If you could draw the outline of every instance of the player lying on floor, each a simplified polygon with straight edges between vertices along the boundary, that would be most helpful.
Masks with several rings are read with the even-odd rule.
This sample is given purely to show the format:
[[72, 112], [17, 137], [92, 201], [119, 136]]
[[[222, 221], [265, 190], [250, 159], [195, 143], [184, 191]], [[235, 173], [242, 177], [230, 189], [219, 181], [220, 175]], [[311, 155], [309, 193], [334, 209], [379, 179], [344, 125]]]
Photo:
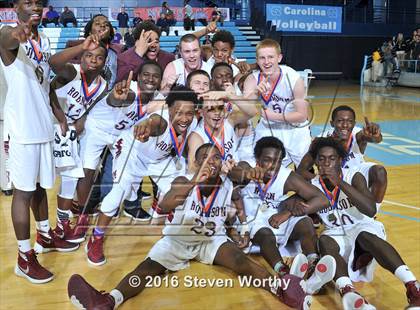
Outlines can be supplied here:
[[[328, 200], [318, 189], [290, 169], [282, 166], [282, 160], [285, 156], [285, 150], [281, 141], [274, 137], [262, 137], [256, 144], [254, 151], [256, 162], [256, 167], [252, 169], [247, 162], [241, 162], [231, 170], [232, 180], [243, 187], [242, 193], [244, 198], [245, 206], [252, 243], [260, 247], [260, 251], [263, 257], [278, 274], [283, 275], [289, 273], [289, 269], [284, 262], [279, 249], [288, 247], [292, 256], [302, 251], [304, 255], [298, 255], [295, 259], [302, 259], [298, 266], [304, 266], [299, 271], [299, 276], [304, 277], [308, 269], [308, 260], [311, 273], [316, 272], [308, 281], [308, 288], [307, 292], [312, 294], [320, 289], [322, 285], [332, 280], [335, 270], [335, 263], [333, 257], [325, 256], [320, 262], [325, 268], [314, 268], [320, 259], [317, 253], [317, 237], [310, 218], [306, 215], [298, 217], [291, 217], [288, 221], [278, 224], [278, 214], [282, 211], [281, 202], [286, 199], [289, 192], [295, 192], [314, 208], [319, 209], [328, 207]], [[252, 171], [257, 171], [260, 177], [252, 179], [248, 178]]]
[[323, 191], [330, 202], [330, 207], [320, 211], [294, 199], [290, 199], [285, 205], [293, 215], [299, 216], [317, 211], [326, 228], [319, 238], [319, 248], [322, 255], [331, 255], [336, 259], [337, 269], [334, 280], [343, 298], [344, 309], [376, 309], [354, 290], [352, 281], [359, 281], [368, 282], [372, 281], [375, 267], [375, 261], [392, 273], [406, 286], [409, 305], [413, 307], [420, 307], [420, 296], [419, 283], [414, 275], [406, 265], [394, 247], [386, 241], [385, 229], [381, 222], [375, 220], [374, 217], [377, 213], [374, 197], [367, 187], [366, 181], [362, 174], [356, 168], [350, 169], [342, 169], [342, 162], [348, 155], [340, 142], [333, 138], [316, 138], [311, 148], [311, 153], [319, 172], [311, 183]]
[[[229, 211], [233, 184], [228, 178], [220, 175], [223, 160], [219, 149], [211, 144], [204, 144], [197, 149], [195, 161], [199, 169], [194, 176], [189, 178], [182, 176], [178, 177], [173, 181], [171, 189], [165, 196], [160, 205], [163, 210], [167, 212], [174, 211], [174, 217], [171, 223], [167, 224], [163, 231], [164, 237], [157, 242], [148, 253], [147, 258], [123, 278], [116, 288], [109, 293], [101, 293], [90, 285], [79, 275], [73, 275], [70, 279], [68, 285], [68, 295], [71, 301], [78, 307], [82, 306], [87, 309], [114, 309], [128, 299], [137, 295], [145, 289], [146, 277], [163, 275], [168, 270], [175, 271], [187, 268], [190, 260], [194, 259], [206, 264], [220, 265], [241, 275], [263, 280], [272, 277], [268, 271], [248, 258], [235, 244], [229, 241], [225, 233], [224, 225]], [[287, 288], [276, 280], [270, 284], [268, 280], [263, 287], [289, 306], [300, 309], [309, 309], [311, 298], [305, 291], [306, 284], [304, 280], [288, 273], [280, 279], [290, 280]], [[139, 285], [130, 285], [133, 277], [139, 279]]]

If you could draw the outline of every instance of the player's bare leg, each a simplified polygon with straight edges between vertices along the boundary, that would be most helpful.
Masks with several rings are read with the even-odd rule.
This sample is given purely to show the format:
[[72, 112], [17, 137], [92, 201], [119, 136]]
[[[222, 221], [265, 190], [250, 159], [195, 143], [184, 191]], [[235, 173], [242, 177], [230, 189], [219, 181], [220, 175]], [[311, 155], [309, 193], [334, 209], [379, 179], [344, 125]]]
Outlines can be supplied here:
[[364, 307], [360, 309], [375, 309], [354, 289], [352, 282], [349, 277], [348, 272], [348, 266], [344, 259], [340, 254], [340, 250], [339, 246], [335, 240], [328, 236], [320, 236], [318, 243], [321, 256], [327, 255], [331, 255], [336, 261], [336, 272], [334, 278], [337, 287], [340, 293], [343, 298], [342, 302], [343, 302], [344, 309], [353, 309], [352, 306], [356, 304], [363, 306]]
[[[265, 269], [248, 258], [236, 245], [231, 242], [226, 242], [220, 246], [213, 263], [227, 268], [242, 276], [250, 276], [253, 278], [262, 280], [271, 278], [270, 273]], [[274, 294], [284, 303], [292, 307], [296, 307], [305, 309], [309, 309], [312, 298], [306, 294], [305, 289], [306, 286], [302, 279], [293, 275], [288, 274], [281, 278], [282, 280], [290, 280], [288, 287], [282, 286], [283, 281], [280, 283], [277, 282], [270, 286], [268, 280], [262, 288]]]

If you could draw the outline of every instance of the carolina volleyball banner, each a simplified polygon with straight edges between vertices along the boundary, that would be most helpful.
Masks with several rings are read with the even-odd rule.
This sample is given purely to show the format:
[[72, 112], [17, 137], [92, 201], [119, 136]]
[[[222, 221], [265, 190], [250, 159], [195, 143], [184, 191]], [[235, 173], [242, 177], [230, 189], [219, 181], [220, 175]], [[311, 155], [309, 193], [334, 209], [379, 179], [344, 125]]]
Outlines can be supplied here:
[[266, 22], [270, 21], [272, 25], [275, 25], [277, 31], [293, 32], [314, 32], [337, 33], [341, 33], [342, 21], [342, 7], [326, 6], [296, 5], [282, 4], [266, 4]]

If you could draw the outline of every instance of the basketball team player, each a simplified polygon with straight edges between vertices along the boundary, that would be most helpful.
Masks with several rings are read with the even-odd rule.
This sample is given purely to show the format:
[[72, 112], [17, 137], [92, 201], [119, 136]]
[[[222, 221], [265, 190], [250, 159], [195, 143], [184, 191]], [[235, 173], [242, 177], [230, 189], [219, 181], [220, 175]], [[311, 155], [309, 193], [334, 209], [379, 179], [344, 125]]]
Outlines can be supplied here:
[[[309, 204], [316, 208], [323, 208], [328, 206], [328, 201], [316, 187], [307, 182], [299, 175], [288, 168], [282, 166], [281, 162], [285, 155], [285, 150], [281, 141], [274, 137], [270, 136], [262, 138], [256, 142], [254, 153], [256, 160], [255, 169], [260, 169], [264, 171], [263, 182], [249, 180], [245, 178], [247, 170], [254, 169], [246, 162], [241, 162], [230, 172], [242, 177], [240, 184], [244, 187], [242, 191], [248, 223], [250, 227], [250, 235], [252, 243], [259, 246], [262, 254], [265, 259], [276, 272], [283, 274], [289, 271], [281, 256], [281, 251], [286, 251], [290, 256], [294, 256], [302, 251], [308, 269], [308, 261], [312, 271], [319, 260], [317, 252], [317, 237], [310, 218], [306, 216], [292, 217], [287, 221], [277, 225], [277, 216], [282, 209], [281, 202], [287, 198], [287, 193], [291, 191], [295, 192]], [[328, 266], [321, 275], [325, 278], [318, 288], [311, 290], [314, 292], [327, 282], [331, 281], [335, 271], [333, 259], [328, 259]]]
[[195, 70], [201, 69], [205, 71], [210, 74], [211, 70], [211, 66], [201, 59], [201, 47], [199, 40], [195, 35], [191, 34], [187, 34], [182, 36], [179, 43], [180, 49], [181, 58], [175, 60], [168, 64], [165, 69], [163, 75], [161, 87], [161, 91], [166, 94], [174, 84], [185, 85], [187, 80], [188, 74]]
[[[122, 279], [118, 286], [109, 293], [101, 293], [89, 284], [79, 275], [73, 275], [70, 279], [68, 285], [68, 296], [74, 305], [88, 309], [100, 308], [105, 309], [114, 309], [130, 298], [134, 297], [144, 290], [147, 276], [159, 276], [164, 274], [166, 270], [175, 271], [187, 268], [190, 260], [194, 259], [203, 263], [223, 266], [240, 275], [246, 275], [261, 279], [266, 279], [270, 277], [270, 273], [247, 257], [236, 245], [229, 241], [224, 232], [224, 226], [230, 207], [226, 202], [230, 202], [234, 184], [226, 177], [220, 176], [223, 161], [220, 149], [211, 144], [203, 144], [197, 149], [195, 160], [197, 166], [201, 167], [193, 177], [178, 176], [172, 183], [171, 190], [165, 195], [160, 207], [167, 212], [175, 210], [173, 220], [166, 225], [163, 231], [164, 237], [157, 242], [150, 251], [146, 259]], [[305, 293], [306, 283], [299, 277], [288, 274], [282, 278], [291, 280], [288, 289], [278, 283], [266, 284], [263, 288], [273, 294], [283, 302], [292, 307], [300, 309], [309, 309], [312, 298]], [[130, 285], [132, 276], [139, 278], [139, 285]]]
[[366, 180], [357, 169], [342, 169], [342, 162], [348, 155], [342, 144], [332, 137], [326, 138], [315, 138], [311, 148], [311, 155], [315, 160], [319, 175], [312, 179], [312, 184], [322, 190], [330, 202], [330, 207], [322, 210], [316, 210], [305, 204], [300, 204], [300, 208], [289, 208], [293, 215], [317, 211], [326, 228], [319, 238], [319, 247], [322, 255], [330, 255], [334, 257], [337, 263], [337, 269], [334, 279], [337, 289], [341, 292], [344, 309], [376, 309], [354, 290], [352, 282], [370, 282], [373, 278], [376, 262], [396, 276], [405, 286], [407, 290], [406, 294], [410, 307], [420, 307], [420, 285], [415, 276], [406, 265], [394, 247], [386, 241], [386, 236], [383, 224], [374, 218], [377, 212], [375, 200], [368, 188]]
[[[364, 158], [364, 154], [368, 143], [380, 143], [382, 140], [381, 130], [378, 124], [371, 122], [365, 117], [365, 126], [362, 128], [356, 126], [356, 115], [354, 110], [350, 106], [342, 105], [337, 107], [333, 110], [330, 123], [332, 128], [323, 135], [327, 136], [331, 136], [342, 144], [348, 155], [342, 162], [342, 168], [351, 168], [358, 167], [358, 171], [365, 177], [368, 187], [374, 195], [377, 204], [377, 208], [379, 208], [385, 194], [387, 186], [387, 174], [385, 168], [381, 165], [371, 162], [365, 162]], [[309, 151], [302, 160], [296, 172], [301, 174], [308, 180], [312, 179], [315, 175], [309, 171], [313, 168], [314, 160], [311, 155]]]
[[38, 27], [41, 21], [43, 9], [41, 0], [15, 0], [14, 4], [19, 23], [15, 26], [0, 25], [0, 52], [1, 64], [8, 87], [4, 106], [5, 132], [10, 137], [9, 150], [10, 177], [14, 188], [14, 193], [11, 208], [12, 220], [18, 245], [18, 255], [15, 274], [36, 284], [45, 283], [53, 280], [53, 274], [39, 263], [35, 252], [30, 243], [30, 206], [36, 219], [37, 234], [35, 244], [35, 249], [43, 252], [54, 250], [63, 251], [74, 251], [78, 246], [62, 240], [51, 230], [48, 218], [48, 208], [46, 190], [53, 187], [55, 178], [55, 172], [53, 156], [53, 142], [54, 138], [53, 119], [49, 97], [50, 89], [49, 80], [50, 68], [48, 62], [51, 55], [49, 39], [42, 33], [38, 32]]
[[[192, 172], [198, 168], [194, 166], [194, 155], [199, 146], [205, 143], [213, 143], [219, 148], [222, 154], [224, 163], [224, 172], [227, 173], [236, 160], [237, 162], [236, 149], [237, 141], [234, 129], [236, 125], [247, 121], [257, 114], [258, 111], [254, 102], [244, 101], [242, 96], [236, 95], [233, 86], [230, 91], [221, 93], [215, 92], [205, 93], [199, 96], [205, 100], [200, 112], [202, 117], [197, 126], [188, 138], [188, 169]], [[232, 102], [237, 108], [236, 112], [228, 114], [225, 102]]]
[[[262, 101], [261, 118], [256, 128], [256, 141], [265, 136], [273, 136], [279, 139], [283, 142], [286, 151], [286, 155], [283, 165], [288, 166], [292, 161], [297, 168], [302, 158], [308, 150], [311, 140], [308, 124], [308, 102], [305, 101], [305, 93], [304, 82], [298, 73], [293, 69], [287, 66], [278, 64], [282, 59], [281, 49], [279, 43], [271, 39], [265, 39], [257, 45], [256, 52], [256, 57], [257, 63], [260, 69], [253, 72], [244, 82], [244, 97], [251, 99], [259, 99]], [[258, 89], [258, 93], [254, 90]]]
[[[238, 161], [248, 161], [252, 166], [255, 161], [253, 154], [255, 131], [251, 119], [246, 122], [235, 125], [235, 132], [238, 142], [236, 149], [237, 157]], [[231, 91], [231, 87], [234, 87], [236, 95], [242, 95], [242, 91], [239, 89], [238, 83], [234, 83], [234, 72], [233, 67], [224, 62], [218, 62], [213, 67], [211, 71], [212, 81], [212, 90], [219, 92]], [[227, 111], [231, 112], [233, 108], [233, 104], [231, 102], [227, 102]], [[227, 96], [225, 95], [220, 97]]]
[[[82, 44], [66, 49], [52, 56], [50, 60], [50, 64], [56, 76], [53, 84], [66, 99], [66, 115], [68, 124], [74, 125], [74, 129], [79, 133], [83, 133], [84, 121], [86, 118], [86, 110], [96, 103], [107, 94], [107, 83], [100, 74], [105, 64], [105, 60], [107, 56], [107, 47], [100, 42], [99, 36], [95, 35], [91, 35], [84, 40]], [[83, 240], [73, 234], [73, 230], [70, 224], [70, 219], [73, 215], [71, 210], [72, 206], [72, 202], [76, 189], [78, 178], [84, 176], [82, 167], [76, 167], [69, 171], [68, 169], [60, 172], [61, 176], [61, 183], [59, 192], [57, 196], [57, 227], [54, 231], [61, 236], [65, 240], [72, 242], [81, 242]], [[81, 62], [80, 66], [71, 64], [70, 60], [78, 56], [81, 55]]]
[[[139, 184], [143, 177], [154, 175], [162, 175], [162, 177], [156, 180], [159, 190], [165, 193], [170, 189], [171, 182], [177, 175], [185, 173], [185, 161], [183, 154], [187, 136], [195, 117], [195, 110], [198, 103], [197, 96], [189, 89], [183, 86], [174, 87], [166, 99], [167, 110], [163, 110], [160, 114], [152, 114], [133, 128], [125, 132], [119, 137], [115, 163], [113, 168], [114, 182], [112, 189], [104, 199], [101, 205], [99, 219], [87, 246], [87, 257], [90, 264], [98, 266], [107, 263], [103, 250], [103, 246], [105, 231], [115, 213], [119, 208], [121, 201], [128, 198], [132, 193], [137, 191]], [[122, 100], [126, 97], [128, 90], [128, 85], [121, 89], [121, 93], [114, 91], [113, 96]], [[175, 154], [171, 156], [174, 148]]]
[[82, 211], [78, 218], [74, 232], [75, 238], [84, 240], [88, 228], [89, 220], [87, 205], [90, 193], [94, 180], [95, 172], [100, 161], [100, 156], [104, 149], [108, 146], [112, 152], [116, 150], [112, 147], [117, 140], [121, 132], [132, 127], [146, 116], [146, 105], [153, 99], [161, 81], [162, 71], [158, 64], [151, 61], [146, 61], [140, 67], [137, 76], [137, 82], [131, 82], [133, 73], [130, 73], [128, 80], [117, 83], [111, 93], [96, 104], [87, 116], [85, 127], [85, 132], [80, 141], [81, 149], [81, 157], [83, 164], [85, 177], [78, 180], [77, 193], [79, 201], [79, 207]]

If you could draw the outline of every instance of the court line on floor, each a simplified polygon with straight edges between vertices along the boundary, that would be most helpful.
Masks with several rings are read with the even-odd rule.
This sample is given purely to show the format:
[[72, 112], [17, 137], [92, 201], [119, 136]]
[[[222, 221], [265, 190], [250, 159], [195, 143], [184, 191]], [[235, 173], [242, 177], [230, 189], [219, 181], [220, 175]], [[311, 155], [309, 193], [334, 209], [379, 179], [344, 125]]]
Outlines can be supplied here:
[[391, 216], [396, 217], [413, 221], [418, 222], [420, 222], [420, 218], [416, 218], [399, 214], [397, 213], [390, 212], [381, 210], [381, 211], [378, 212], [381, 214], [383, 214]]
[[384, 203], [397, 206], [407, 208], [409, 209], [420, 210], [420, 208], [415, 206], [410, 205], [401, 203], [388, 200], [383, 200]]

